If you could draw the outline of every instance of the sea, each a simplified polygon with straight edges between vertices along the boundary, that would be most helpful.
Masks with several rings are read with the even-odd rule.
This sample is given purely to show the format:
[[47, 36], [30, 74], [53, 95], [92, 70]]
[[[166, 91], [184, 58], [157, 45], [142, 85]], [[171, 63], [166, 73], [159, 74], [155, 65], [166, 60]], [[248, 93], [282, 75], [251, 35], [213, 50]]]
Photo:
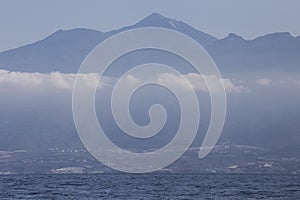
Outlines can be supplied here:
[[221, 174], [174, 174], [164, 173], [142, 174], [70, 174], [24, 175], [0, 175], [0, 199], [35, 199], [39, 200], [44, 199], [80, 199], [84, 200], [95, 199], [178, 199], [275, 199], [300, 199], [300, 175], [255, 175]]

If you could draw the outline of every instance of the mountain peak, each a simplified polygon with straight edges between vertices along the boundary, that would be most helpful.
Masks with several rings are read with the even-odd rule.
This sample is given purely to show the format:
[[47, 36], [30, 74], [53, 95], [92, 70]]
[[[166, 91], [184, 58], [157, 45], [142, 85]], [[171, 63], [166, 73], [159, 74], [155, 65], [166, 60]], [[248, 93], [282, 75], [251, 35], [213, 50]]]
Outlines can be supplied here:
[[147, 17], [156, 18], [167, 18], [165, 17], [159, 13], [155, 12], [153, 13]]
[[146, 27], [163, 27], [173, 29], [177, 29], [176, 22], [177, 24], [177, 21], [173, 19], [168, 18], [164, 16], [159, 13], [152, 13], [152, 14], [148, 16], [141, 21], [136, 24], [136, 25]]
[[281, 37], [293, 37], [290, 32], [274, 32], [276, 33], [267, 34], [266, 36]]
[[255, 41], [266, 40], [292, 40], [297, 38], [295, 37], [288, 32], [276, 32], [274, 33], [266, 34], [266, 35], [258, 37], [254, 39]]
[[229, 33], [227, 37], [226, 37], [223, 39], [230, 40], [245, 40], [243, 37], [238, 35], [234, 33]]
[[210, 35], [198, 30], [191, 26], [181, 21], [178, 21], [175, 19], [168, 18], [164, 16], [159, 13], [152, 13], [152, 14], [135, 24], [124, 28], [127, 29], [133, 28], [148, 27], [156, 27], [165, 28], [178, 31], [187, 35], [195, 40], [201, 44], [205, 46], [217, 40], [216, 38]]
[[144, 20], [148, 19], [155, 20], [155, 19], [160, 20], [164, 20], [169, 21], [170, 19], [160, 14], [160, 13], [155, 12], [153, 13], [147, 17], [145, 18], [144, 19]]

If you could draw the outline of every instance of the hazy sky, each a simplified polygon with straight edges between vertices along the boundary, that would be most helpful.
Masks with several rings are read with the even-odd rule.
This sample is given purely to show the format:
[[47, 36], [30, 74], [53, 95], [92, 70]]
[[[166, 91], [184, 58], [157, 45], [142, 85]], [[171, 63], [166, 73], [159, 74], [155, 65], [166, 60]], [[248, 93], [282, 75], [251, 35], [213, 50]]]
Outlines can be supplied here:
[[43, 0], [28, 0], [24, 1], [14, 0], [0, 0], [0, 51], [13, 48], [39, 40], [59, 29], [88, 28], [106, 31], [119, 28], [126, 25], [132, 24], [140, 20], [154, 12], [158, 12], [167, 17], [177, 19], [185, 22], [203, 31], [219, 38], [225, 37], [228, 33], [232, 32], [249, 39], [272, 32], [286, 31], [290, 32], [294, 35], [300, 35], [300, 28], [299, 24], [300, 14], [300, 1], [296, 0], [221, 0], [184, 0], [102, 0]]

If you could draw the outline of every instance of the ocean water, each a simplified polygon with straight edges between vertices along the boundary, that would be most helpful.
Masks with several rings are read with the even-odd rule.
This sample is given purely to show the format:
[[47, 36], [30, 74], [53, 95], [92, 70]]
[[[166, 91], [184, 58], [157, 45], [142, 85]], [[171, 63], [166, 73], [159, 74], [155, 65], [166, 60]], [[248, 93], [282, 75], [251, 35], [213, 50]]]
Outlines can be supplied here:
[[73, 174], [59, 175], [0, 175], [0, 199], [82, 199], [86, 200], [91, 199], [300, 199], [300, 176], [294, 175], [227, 175], [179, 174], [85, 174], [77, 175]]

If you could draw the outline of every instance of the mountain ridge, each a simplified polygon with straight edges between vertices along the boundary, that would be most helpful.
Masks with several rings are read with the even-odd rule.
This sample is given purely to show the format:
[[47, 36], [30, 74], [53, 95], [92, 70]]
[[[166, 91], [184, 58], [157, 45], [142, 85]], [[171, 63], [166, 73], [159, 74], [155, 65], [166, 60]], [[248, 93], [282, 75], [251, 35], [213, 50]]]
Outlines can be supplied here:
[[[272, 33], [257, 37], [251, 40], [247, 40], [237, 34], [229, 33], [227, 37], [219, 39], [201, 31], [183, 22], [165, 17], [157, 13], [153, 14], [134, 24], [115, 30], [105, 32], [89, 29], [80, 28], [68, 30], [59, 30], [51, 34], [45, 38], [36, 42], [13, 49], [7, 50], [0, 53], [0, 69], [4, 69], [10, 71], [33, 72], [50, 73], [48, 72], [59, 71], [65, 73], [76, 73], [80, 65], [84, 59], [93, 48], [107, 38], [120, 32], [136, 28], [147, 27], [157, 27], [166, 28], [178, 31], [191, 37], [204, 47], [216, 62], [223, 72], [232, 72], [244, 70], [245, 68], [258, 69], [267, 67], [280, 68], [283, 66], [294, 69], [300, 67], [300, 59], [298, 59], [300, 52], [300, 36], [293, 36], [287, 32], [280, 32]], [[279, 59], [278, 55], [281, 55]]]

